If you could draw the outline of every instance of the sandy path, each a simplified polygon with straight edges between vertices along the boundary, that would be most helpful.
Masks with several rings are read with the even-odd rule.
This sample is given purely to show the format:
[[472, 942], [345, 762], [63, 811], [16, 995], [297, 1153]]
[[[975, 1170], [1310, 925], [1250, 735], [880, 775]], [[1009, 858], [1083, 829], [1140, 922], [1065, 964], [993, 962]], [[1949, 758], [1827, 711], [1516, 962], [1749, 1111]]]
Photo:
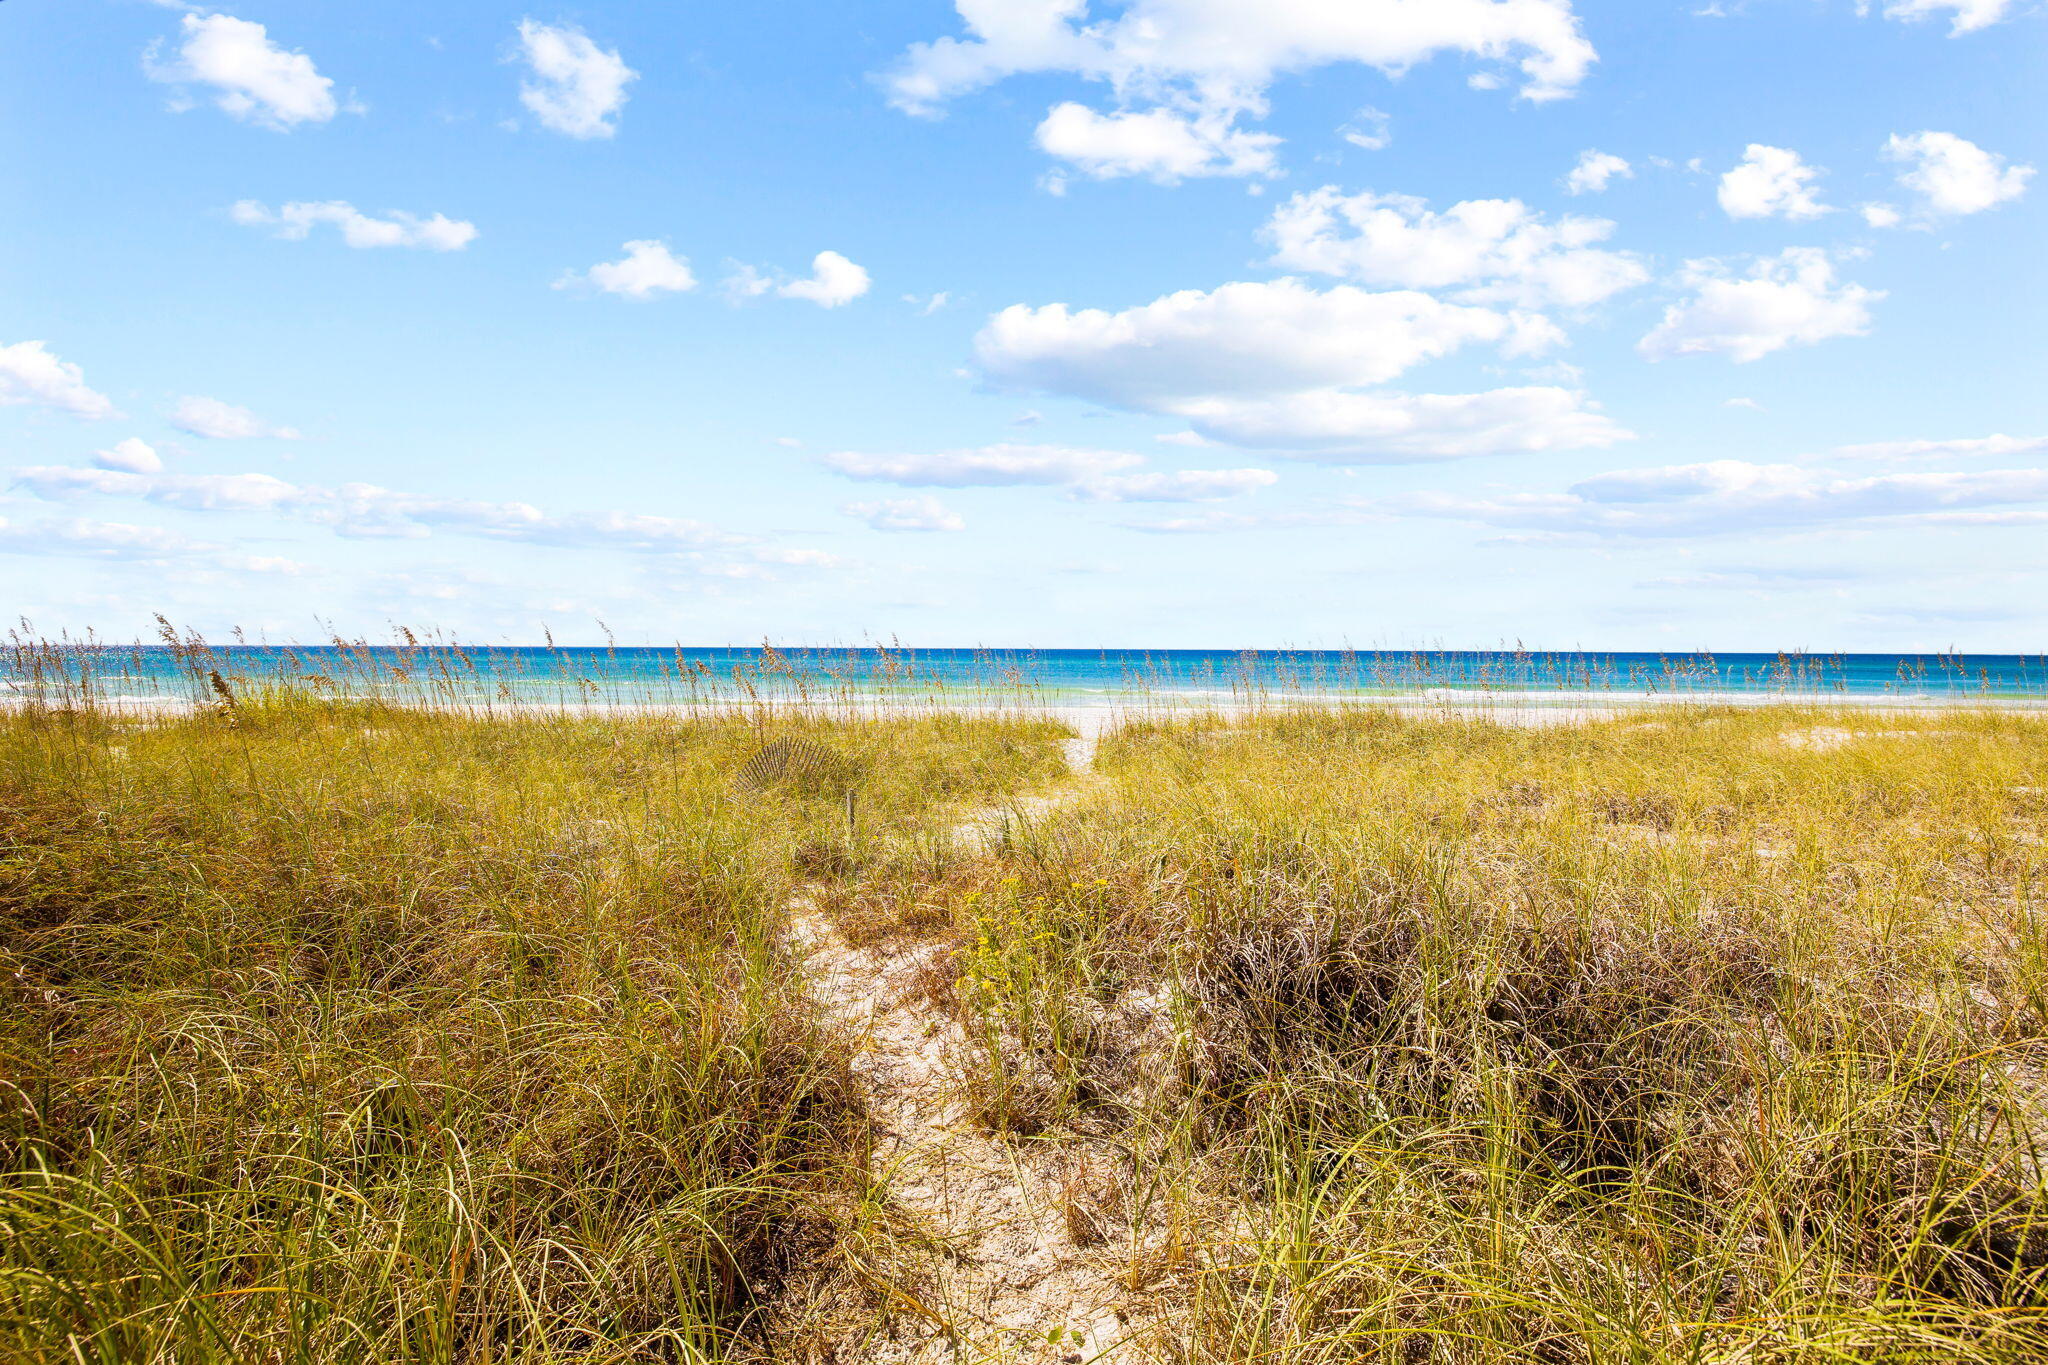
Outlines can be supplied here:
[[[918, 978], [939, 950], [931, 945], [910, 948], [850, 947], [801, 895], [792, 906], [791, 932], [827, 1016], [861, 1040], [855, 1067], [864, 1083], [877, 1135], [874, 1162], [898, 1205], [920, 1223], [936, 1248], [916, 1291], [923, 1313], [905, 1312], [860, 1348], [860, 1358], [894, 1362], [1019, 1361], [1105, 1362], [1134, 1360], [1120, 1303], [1117, 1269], [1129, 1261], [1113, 1236], [1091, 1247], [1103, 1230], [1094, 1213], [1098, 1191], [1122, 1162], [1118, 1156], [1084, 1140], [1001, 1140], [986, 1133], [971, 1118], [953, 1079], [968, 1045], [956, 1020], [920, 1002]], [[1067, 758], [1081, 780], [1055, 795], [1032, 797], [978, 814], [955, 829], [956, 837], [984, 841], [999, 837], [1005, 821], [1040, 815], [1076, 798], [1088, 785], [1095, 736], [1065, 741]]]

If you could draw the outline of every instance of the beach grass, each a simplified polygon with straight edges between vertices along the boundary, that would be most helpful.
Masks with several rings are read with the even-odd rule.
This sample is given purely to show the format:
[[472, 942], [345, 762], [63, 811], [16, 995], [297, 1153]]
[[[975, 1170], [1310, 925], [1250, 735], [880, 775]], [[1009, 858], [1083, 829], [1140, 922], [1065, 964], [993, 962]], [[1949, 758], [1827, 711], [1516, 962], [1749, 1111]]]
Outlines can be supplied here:
[[[822, 1029], [779, 937], [782, 909], [798, 877], [857, 866], [865, 844], [911, 828], [949, 802], [989, 799], [1060, 768], [1049, 726], [930, 718], [863, 725], [776, 715], [673, 722], [457, 719], [425, 711], [275, 697], [152, 724], [75, 713], [15, 715], [0, 733], [0, 1358], [28, 1361], [671, 1359], [716, 1357], [751, 1335], [771, 1297], [828, 1262], [839, 1211], [866, 1197], [864, 1116], [848, 1076], [848, 1040]], [[822, 745], [864, 775], [851, 825], [835, 779], [736, 782], [749, 757], [778, 740]]]
[[1538, 727], [1347, 706], [1130, 719], [1104, 736], [1086, 773], [1066, 771], [1060, 723], [1026, 716], [759, 706], [669, 714], [463, 714], [276, 690], [149, 719], [43, 706], [0, 718], [0, 1354], [25, 1361], [590, 1361], [752, 1359], [1073, 1359], [1054, 1320], [1035, 1344], [934, 1320], [924, 1264], [946, 1254], [902, 1209], [878, 1147], [862, 1036], [829, 1006], [790, 922], [803, 906], [869, 962], [916, 962], [912, 1007], [944, 1027], [943, 1079], [978, 1140], [1063, 1160], [1061, 1257], [1115, 1288], [1119, 1360], [1315, 1362], [2033, 1360], [2048, 1355], [2048, 848], [2048, 725], [2000, 711], [1676, 707]]

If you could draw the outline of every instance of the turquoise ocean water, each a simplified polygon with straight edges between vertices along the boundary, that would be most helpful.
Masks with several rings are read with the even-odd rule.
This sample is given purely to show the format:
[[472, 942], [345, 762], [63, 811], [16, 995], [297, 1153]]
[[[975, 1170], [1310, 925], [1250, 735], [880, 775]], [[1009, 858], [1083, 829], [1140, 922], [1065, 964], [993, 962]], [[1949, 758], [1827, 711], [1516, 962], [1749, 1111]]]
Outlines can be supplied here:
[[908, 700], [1072, 706], [1150, 700], [1365, 700], [1373, 698], [1511, 699], [1524, 704], [1675, 696], [1952, 703], [2048, 701], [2048, 656], [1755, 653], [1289, 650], [627, 648], [400, 646], [93, 647], [17, 649], [0, 665], [0, 685], [17, 697], [121, 703], [205, 699], [217, 690], [294, 684], [330, 695], [448, 703], [658, 705], [767, 698], [872, 701]]

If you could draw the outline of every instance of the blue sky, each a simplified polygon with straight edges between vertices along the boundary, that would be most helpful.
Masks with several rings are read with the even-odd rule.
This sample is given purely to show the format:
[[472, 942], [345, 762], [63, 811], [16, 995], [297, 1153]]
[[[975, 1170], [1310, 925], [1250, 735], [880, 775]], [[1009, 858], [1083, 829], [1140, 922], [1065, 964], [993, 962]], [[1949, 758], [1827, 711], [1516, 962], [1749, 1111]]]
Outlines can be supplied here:
[[11, 234], [0, 268], [0, 582], [11, 610], [44, 628], [149, 634], [151, 616], [286, 639], [430, 624], [473, 638], [653, 641], [1038, 645], [1928, 649], [2048, 649], [2048, 460], [2043, 69], [2048, 23], [2035, 0], [985, 0], [734, 5], [244, 2], [221, 9], [133, 0], [9, 0], [0, 7], [0, 186]]

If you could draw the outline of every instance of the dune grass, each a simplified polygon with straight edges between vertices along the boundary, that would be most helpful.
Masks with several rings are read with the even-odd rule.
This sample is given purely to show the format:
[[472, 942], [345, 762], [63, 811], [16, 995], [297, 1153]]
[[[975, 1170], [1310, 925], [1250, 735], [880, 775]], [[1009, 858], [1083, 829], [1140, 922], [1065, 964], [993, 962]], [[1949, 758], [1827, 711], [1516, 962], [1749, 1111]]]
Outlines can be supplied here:
[[[149, 724], [72, 711], [0, 718], [0, 1356], [31, 1361], [828, 1359], [845, 1316], [916, 1315], [871, 1287], [890, 1217], [847, 1035], [817, 1009], [784, 921], [798, 891], [851, 942], [923, 951], [927, 1002], [959, 1027], [952, 1080], [988, 1132], [1086, 1153], [1065, 1193], [1074, 1250], [1114, 1267], [1131, 1328], [1125, 1357], [1194, 1362], [2033, 1360], [2048, 1355], [2048, 846], [2048, 726], [2012, 713], [1679, 709], [1540, 728], [1333, 708], [1135, 722], [1106, 737], [1085, 780], [1063, 776], [1055, 724], [933, 715], [866, 720], [763, 710], [678, 717], [474, 717], [274, 695]], [[748, 760], [779, 740], [833, 756], [747, 776]], [[960, 833], [970, 812], [1013, 809], [985, 838]]]
[[[848, 1040], [821, 1030], [778, 934], [782, 908], [797, 878], [858, 865], [864, 847], [957, 802], [986, 800], [1061, 769], [1048, 726], [934, 718], [858, 725], [797, 717], [485, 721], [277, 696], [160, 724], [124, 724], [85, 714], [35, 714], [0, 721], [0, 1358], [28, 1361], [696, 1360], [759, 1344], [767, 1302], [828, 1262], [843, 1210], [868, 1197], [862, 1108], [847, 1071]], [[735, 783], [749, 755], [779, 737], [827, 748], [841, 773]], [[851, 828], [841, 790], [861, 778]]]
[[[2048, 1070], [2043, 875], [2048, 869], [2048, 726], [2008, 714], [1830, 712], [1682, 710], [1546, 729], [1328, 710], [1129, 727], [1101, 747], [1099, 788], [1014, 839], [953, 900], [957, 971], [948, 996], [980, 1044], [961, 1076], [988, 1122], [1025, 1134], [1088, 1133], [1123, 1145], [1129, 1160], [1093, 1197], [1112, 1206], [1156, 1353], [1183, 1361], [2039, 1359], [2048, 1353]], [[901, 892], [876, 886], [877, 915]]]

